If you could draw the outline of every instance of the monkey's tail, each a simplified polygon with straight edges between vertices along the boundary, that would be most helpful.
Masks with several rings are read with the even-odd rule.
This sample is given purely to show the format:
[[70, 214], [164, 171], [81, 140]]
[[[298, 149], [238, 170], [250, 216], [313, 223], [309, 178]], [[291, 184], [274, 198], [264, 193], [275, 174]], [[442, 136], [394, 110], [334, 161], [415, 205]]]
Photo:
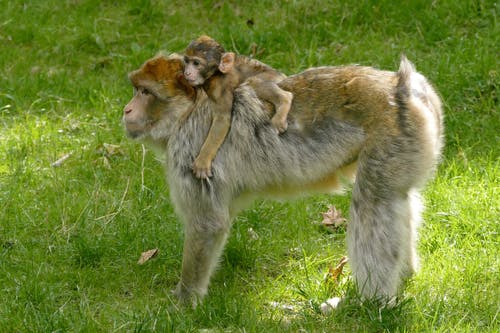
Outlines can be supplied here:
[[[404, 114], [410, 109], [427, 110], [428, 114], [432, 114], [431, 119], [427, 118], [427, 122], [432, 123], [428, 125], [436, 130], [436, 133], [429, 134], [436, 140], [436, 150], [441, 151], [443, 144], [443, 133], [444, 129], [442, 107], [440, 98], [427, 80], [420, 74], [416, 70], [413, 64], [407, 59], [405, 55], [402, 55], [399, 69], [397, 73], [398, 81], [396, 87], [395, 97], [396, 102], [400, 109], [400, 115], [402, 119], [406, 118]], [[413, 124], [407, 124], [406, 129]]]
[[405, 107], [411, 93], [411, 77], [414, 72], [416, 72], [414, 65], [410, 62], [404, 54], [401, 57], [400, 67], [397, 73], [398, 79], [396, 95], [397, 102], [400, 107]]

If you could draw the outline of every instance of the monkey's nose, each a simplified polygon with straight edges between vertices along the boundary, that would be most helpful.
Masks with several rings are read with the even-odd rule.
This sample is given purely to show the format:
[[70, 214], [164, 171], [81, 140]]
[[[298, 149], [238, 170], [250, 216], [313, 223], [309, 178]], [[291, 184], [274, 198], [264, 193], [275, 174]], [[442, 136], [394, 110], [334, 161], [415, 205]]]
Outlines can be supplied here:
[[128, 114], [132, 112], [132, 108], [130, 108], [126, 106], [124, 109], [124, 114]]

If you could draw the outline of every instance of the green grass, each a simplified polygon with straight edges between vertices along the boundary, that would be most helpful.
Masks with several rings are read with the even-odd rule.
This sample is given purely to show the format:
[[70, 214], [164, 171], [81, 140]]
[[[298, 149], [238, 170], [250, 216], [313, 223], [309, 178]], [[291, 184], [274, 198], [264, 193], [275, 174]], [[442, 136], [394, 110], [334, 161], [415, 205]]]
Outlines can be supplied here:
[[[0, 332], [143, 332], [162, 331], [259, 332], [287, 331], [328, 332], [499, 332], [500, 260], [499, 229], [500, 213], [500, 114], [498, 104], [499, 7], [492, 1], [410, 1], [405, 6], [392, 1], [361, 1], [344, 4], [340, 1], [171, 1], [0, 1], [0, 206]], [[182, 246], [182, 229], [170, 204], [161, 166], [148, 151], [142, 168], [142, 147], [126, 139], [120, 123], [121, 109], [132, 94], [125, 74], [159, 51], [181, 52], [188, 42], [202, 33], [211, 35], [232, 50], [249, 55], [255, 43], [259, 59], [289, 74], [314, 66], [356, 63], [396, 70], [401, 52], [406, 54], [435, 85], [443, 98], [446, 115], [446, 150], [436, 178], [425, 191], [427, 207], [419, 245], [423, 270], [409, 283], [398, 307], [380, 310], [373, 304], [349, 302], [328, 318], [320, 314], [317, 306], [329, 296], [350, 295], [349, 300], [356, 300], [352, 280], [345, 274], [338, 285], [324, 284], [324, 275], [346, 253], [344, 232], [328, 233], [318, 226], [322, 213], [332, 203], [347, 213], [350, 196], [319, 196], [288, 203], [258, 202], [237, 219], [220, 267], [214, 278], [206, 302], [196, 310], [176, 311], [170, 293], [179, 275]], [[141, 251], [159, 247], [158, 257], [142, 266], [136, 265]], [[59, 168], [50, 165], [66, 153], [73, 154]], [[272, 302], [294, 307], [291, 311], [271, 306]], [[120, 145], [120, 149], [109, 151], [105, 144]], [[259, 238], [248, 233], [251, 227]]]

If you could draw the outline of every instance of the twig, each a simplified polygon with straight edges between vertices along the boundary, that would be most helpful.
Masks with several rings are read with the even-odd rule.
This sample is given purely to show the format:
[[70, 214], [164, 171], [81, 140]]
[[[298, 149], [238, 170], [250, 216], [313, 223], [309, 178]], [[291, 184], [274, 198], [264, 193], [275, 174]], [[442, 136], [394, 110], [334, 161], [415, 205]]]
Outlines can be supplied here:
[[66, 154], [51, 164], [52, 167], [58, 167], [62, 165], [70, 156], [71, 158], [72, 153], [67, 153], [69, 154]]
[[141, 170], [141, 192], [143, 192], [145, 188], [144, 181], [144, 166], [145, 162], [146, 150], [144, 144], [142, 144], [142, 153]]
[[120, 200], [120, 202], [118, 208], [115, 212], [96, 218], [96, 222], [98, 220], [105, 219], [109, 218], [110, 219], [104, 223], [107, 224], [108, 224], [113, 221], [114, 218], [120, 213], [123, 208], [123, 204], [126, 196], [127, 195], [130, 183], [130, 178], [127, 179], [127, 184], [124, 192]]

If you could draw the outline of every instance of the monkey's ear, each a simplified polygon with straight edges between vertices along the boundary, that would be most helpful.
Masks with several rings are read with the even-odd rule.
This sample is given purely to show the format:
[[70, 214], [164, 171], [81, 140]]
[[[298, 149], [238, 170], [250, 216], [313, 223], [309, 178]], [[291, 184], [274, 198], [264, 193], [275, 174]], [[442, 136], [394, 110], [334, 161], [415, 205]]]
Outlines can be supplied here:
[[223, 73], [228, 73], [233, 67], [235, 60], [235, 54], [232, 52], [225, 52], [227, 53], [223, 53], [221, 59], [219, 66], [219, 70]]

